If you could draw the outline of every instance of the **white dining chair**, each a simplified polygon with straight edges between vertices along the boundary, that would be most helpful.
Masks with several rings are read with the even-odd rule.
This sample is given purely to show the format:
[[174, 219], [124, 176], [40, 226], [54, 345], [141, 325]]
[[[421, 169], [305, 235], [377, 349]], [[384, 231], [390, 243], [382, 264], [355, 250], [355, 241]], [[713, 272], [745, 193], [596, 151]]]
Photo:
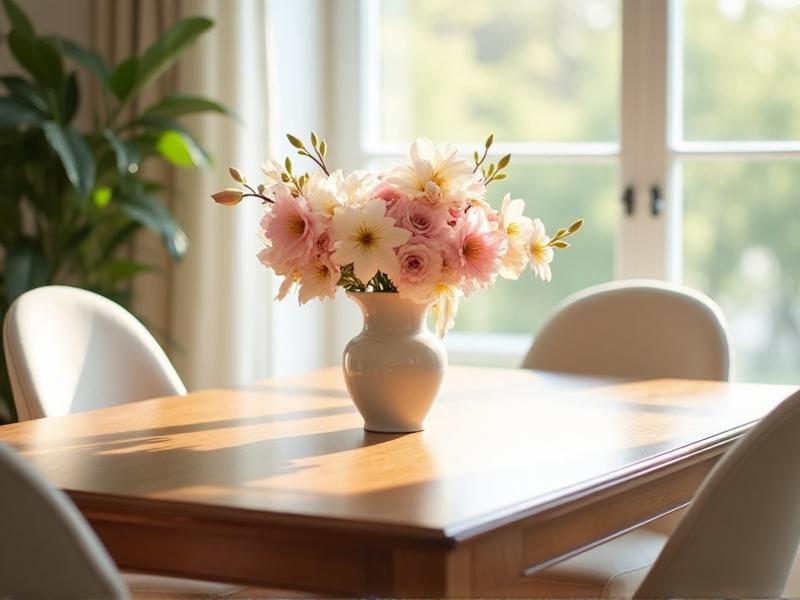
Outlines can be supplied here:
[[782, 596], [800, 541], [800, 458], [800, 392], [796, 392], [761, 420], [721, 459], [701, 486], [690, 507], [635, 593], [637, 598], [777, 598]]
[[[186, 394], [186, 388], [164, 352], [150, 333], [132, 314], [111, 300], [86, 290], [63, 286], [45, 286], [26, 292], [11, 305], [5, 319], [3, 333], [5, 357], [19, 420], [58, 416], [151, 398]], [[246, 597], [273, 597], [273, 592], [211, 582], [126, 573], [124, 578], [135, 597], [144, 599], [165, 597], [208, 598], [242, 594]]]
[[166, 355], [149, 332], [133, 315], [111, 300], [86, 290], [63, 286], [45, 286], [27, 292], [19, 297], [8, 310], [4, 324], [4, 348], [16, 409], [20, 420], [62, 415], [155, 397], [186, 394], [186, 389]]
[[[535, 575], [519, 582], [511, 589], [499, 591], [492, 596], [542, 598], [546, 597], [666, 598], [784, 598], [784, 591], [800, 541], [800, 479], [796, 476], [800, 469], [800, 391], [784, 401], [760, 421], [721, 458], [701, 485], [684, 517], [650, 564], [641, 559], [639, 565], [617, 573], [600, 595], [588, 590], [566, 594], [548, 585]], [[598, 559], [594, 566], [605, 573], [613, 569]]]
[[0, 480], [2, 487], [0, 504], [0, 598], [78, 598], [125, 599], [130, 597], [129, 592], [110, 557], [87, 523], [65, 495], [48, 484], [37, 472], [6, 445], [0, 443]]
[[[629, 280], [603, 284], [588, 288], [566, 299], [537, 334], [522, 364], [524, 368], [636, 379], [676, 378], [716, 380], [729, 380], [732, 359], [730, 337], [724, 316], [716, 304], [706, 296], [689, 288], [651, 280]], [[554, 597], [599, 597], [614, 589], [623, 574], [650, 566], [684, 513], [681, 509], [624, 535], [581, 553], [537, 574], [538, 585]]]
[[731, 372], [731, 344], [727, 324], [719, 307], [705, 295], [689, 288], [652, 280], [627, 280], [593, 286], [566, 299], [537, 334], [522, 364], [526, 368], [595, 375], [647, 379], [672, 377], [688, 379], [728, 380]]

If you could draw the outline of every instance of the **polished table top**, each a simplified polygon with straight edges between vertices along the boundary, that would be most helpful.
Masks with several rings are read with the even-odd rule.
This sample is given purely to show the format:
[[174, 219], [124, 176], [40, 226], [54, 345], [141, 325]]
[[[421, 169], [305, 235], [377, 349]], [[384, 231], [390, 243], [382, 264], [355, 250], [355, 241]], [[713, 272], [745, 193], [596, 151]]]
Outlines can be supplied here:
[[382, 535], [387, 539], [440, 541], [452, 545], [678, 463], [709, 452], [718, 453], [795, 389], [791, 387], [678, 380], [624, 381], [521, 370], [451, 367], [424, 432], [403, 435], [368, 433], [348, 397], [338, 368], [292, 378], [265, 381], [238, 390], [211, 390], [0, 427], [0, 440], [11, 444], [36, 465], [54, 485], [67, 490], [90, 519], [102, 513], [172, 518], [211, 519], [329, 531], [330, 544], [342, 533]]

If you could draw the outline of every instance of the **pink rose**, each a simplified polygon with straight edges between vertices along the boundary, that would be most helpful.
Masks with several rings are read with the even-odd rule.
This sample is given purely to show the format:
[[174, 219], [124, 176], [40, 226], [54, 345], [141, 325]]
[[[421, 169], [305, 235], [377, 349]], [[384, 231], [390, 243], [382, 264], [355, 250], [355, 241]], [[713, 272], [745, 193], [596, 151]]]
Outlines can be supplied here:
[[432, 299], [435, 288], [439, 281], [442, 267], [442, 246], [437, 242], [421, 236], [411, 238], [406, 244], [397, 248], [397, 254], [399, 266], [397, 273], [391, 275], [401, 296], [419, 302], [426, 302]]

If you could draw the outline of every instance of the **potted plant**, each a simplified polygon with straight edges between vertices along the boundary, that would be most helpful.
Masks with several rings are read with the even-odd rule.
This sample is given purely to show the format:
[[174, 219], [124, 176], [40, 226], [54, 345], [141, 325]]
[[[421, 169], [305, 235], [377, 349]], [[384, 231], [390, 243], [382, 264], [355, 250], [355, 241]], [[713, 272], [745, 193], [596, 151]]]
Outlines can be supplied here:
[[[184, 115], [201, 112], [230, 113], [224, 106], [207, 98], [174, 93], [140, 109], [135, 101], [145, 87], [172, 65], [180, 55], [214, 24], [208, 18], [194, 17], [180, 20], [143, 52], [110, 66], [97, 52], [56, 35], [39, 35], [22, 9], [11, 0], [2, 0], [10, 30], [3, 39], [25, 75], [0, 75], [0, 281], [0, 322], [16, 297], [33, 288], [59, 282], [86, 288], [128, 305], [131, 279], [155, 267], [129, 258], [121, 251], [141, 229], [158, 233], [173, 260], [180, 260], [187, 250], [187, 237], [159, 196], [164, 190], [160, 182], [146, 177], [141, 167], [146, 163], [163, 161], [183, 167], [203, 167], [209, 163], [209, 154], [178, 119]], [[84, 96], [77, 74], [80, 68], [96, 80], [101, 95], [98, 109], [91, 114], [91, 127], [81, 130], [73, 123]], [[15, 418], [4, 359], [0, 371], [0, 421]]]

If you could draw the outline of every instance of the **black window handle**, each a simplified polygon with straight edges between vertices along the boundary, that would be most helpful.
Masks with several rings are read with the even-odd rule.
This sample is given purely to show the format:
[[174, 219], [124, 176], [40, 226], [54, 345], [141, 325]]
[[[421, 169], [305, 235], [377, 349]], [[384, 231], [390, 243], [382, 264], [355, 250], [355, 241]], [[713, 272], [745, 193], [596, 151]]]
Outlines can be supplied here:
[[626, 215], [632, 215], [634, 210], [635, 198], [635, 191], [633, 186], [629, 185], [625, 189], [622, 198], [624, 209]]
[[658, 185], [652, 185], [650, 189], [651, 195], [651, 211], [653, 216], [658, 216], [662, 212], [663, 208], [663, 198], [660, 189]]

